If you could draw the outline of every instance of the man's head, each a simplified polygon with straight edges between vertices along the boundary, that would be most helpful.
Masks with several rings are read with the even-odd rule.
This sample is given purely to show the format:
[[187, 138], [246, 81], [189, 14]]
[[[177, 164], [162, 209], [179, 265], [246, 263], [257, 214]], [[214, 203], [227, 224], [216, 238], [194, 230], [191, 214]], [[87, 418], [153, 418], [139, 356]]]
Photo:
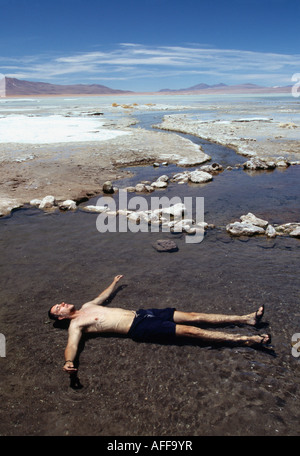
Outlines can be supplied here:
[[55, 320], [70, 319], [75, 311], [75, 306], [72, 304], [66, 304], [65, 302], [61, 302], [63, 303], [52, 305], [48, 312], [48, 314], [49, 318]]

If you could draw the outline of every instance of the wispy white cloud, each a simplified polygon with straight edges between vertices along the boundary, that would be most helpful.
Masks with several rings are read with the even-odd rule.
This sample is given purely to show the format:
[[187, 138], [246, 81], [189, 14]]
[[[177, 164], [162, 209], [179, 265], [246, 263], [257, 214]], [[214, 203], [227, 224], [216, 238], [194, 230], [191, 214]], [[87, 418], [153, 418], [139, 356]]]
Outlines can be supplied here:
[[152, 80], [170, 79], [170, 86], [172, 78], [183, 78], [187, 81], [195, 81], [197, 76], [204, 78], [198, 82], [218, 82], [237, 83], [241, 81], [264, 83], [270, 85], [286, 84], [290, 83], [292, 74], [300, 71], [300, 54], [290, 54], [259, 52], [234, 49], [221, 49], [205, 46], [146, 46], [135, 43], [122, 43], [113, 49], [105, 51], [97, 51], [56, 56], [50, 55], [42, 55], [5, 58], [0, 56], [0, 72], [8, 76], [61, 83], [84, 82], [90, 80], [95, 82], [120, 80], [129, 81], [136, 79], [143, 80], [146, 90]]

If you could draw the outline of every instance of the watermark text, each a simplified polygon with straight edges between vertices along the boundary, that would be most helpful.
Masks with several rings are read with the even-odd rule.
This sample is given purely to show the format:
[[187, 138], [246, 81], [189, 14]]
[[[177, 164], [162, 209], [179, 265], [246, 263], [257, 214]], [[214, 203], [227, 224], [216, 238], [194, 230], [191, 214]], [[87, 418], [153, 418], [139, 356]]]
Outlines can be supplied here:
[[5, 334], [0, 333], [0, 357], [6, 357], [6, 339], [4, 335]]
[[184, 197], [183, 200], [177, 196], [169, 198], [167, 196], [147, 198], [142, 196], [135, 196], [128, 199], [128, 192], [120, 189], [118, 201], [118, 208], [115, 199], [105, 196], [98, 198], [97, 205], [100, 213], [96, 221], [97, 230], [101, 233], [110, 232], [164, 232], [184, 232], [191, 235], [185, 238], [185, 243], [200, 243], [204, 237], [204, 197]]
[[298, 90], [300, 87], [300, 73], [294, 73], [291, 79], [293, 83], [294, 81], [295, 83], [292, 87], [292, 95], [296, 98], [300, 97], [300, 90]]

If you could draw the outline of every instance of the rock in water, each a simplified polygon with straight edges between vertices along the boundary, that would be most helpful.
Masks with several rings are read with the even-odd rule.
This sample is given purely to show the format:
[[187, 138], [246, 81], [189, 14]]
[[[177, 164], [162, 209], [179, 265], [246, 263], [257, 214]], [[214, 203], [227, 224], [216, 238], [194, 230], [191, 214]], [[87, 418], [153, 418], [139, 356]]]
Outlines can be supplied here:
[[197, 170], [192, 172], [191, 172], [189, 176], [189, 180], [194, 183], [205, 183], [210, 181], [213, 179], [212, 175], [204, 171]]
[[264, 234], [265, 230], [262, 228], [246, 222], [235, 222], [226, 226], [226, 230], [231, 234], [235, 236], [244, 236], [242, 235], [250, 236], [258, 234]]
[[110, 194], [114, 193], [114, 189], [111, 181], [108, 181], [103, 184], [103, 192], [106, 193]]
[[154, 248], [159, 252], [173, 252], [178, 251], [178, 247], [174, 241], [170, 240], [157, 240], [153, 245]]
[[48, 195], [42, 199], [40, 206], [39, 204], [39, 209], [43, 209], [52, 208], [56, 205], [55, 197], [51, 195]]
[[268, 225], [268, 221], [261, 219], [257, 217], [253, 214], [249, 212], [247, 215], [242, 215], [240, 218], [242, 222], [244, 222], [249, 223], [262, 228], [266, 228]]

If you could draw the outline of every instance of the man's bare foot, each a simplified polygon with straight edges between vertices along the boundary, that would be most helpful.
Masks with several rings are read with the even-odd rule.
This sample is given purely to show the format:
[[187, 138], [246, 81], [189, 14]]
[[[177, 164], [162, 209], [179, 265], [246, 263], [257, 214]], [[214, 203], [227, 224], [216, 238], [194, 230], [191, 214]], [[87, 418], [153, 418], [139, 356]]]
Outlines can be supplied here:
[[264, 305], [263, 305], [259, 307], [257, 311], [252, 313], [253, 314], [249, 314], [248, 324], [254, 326], [259, 324], [264, 314]]
[[245, 345], [250, 346], [260, 346], [267, 345], [271, 344], [271, 335], [269, 334], [260, 334], [262, 335], [253, 336], [249, 338]]

